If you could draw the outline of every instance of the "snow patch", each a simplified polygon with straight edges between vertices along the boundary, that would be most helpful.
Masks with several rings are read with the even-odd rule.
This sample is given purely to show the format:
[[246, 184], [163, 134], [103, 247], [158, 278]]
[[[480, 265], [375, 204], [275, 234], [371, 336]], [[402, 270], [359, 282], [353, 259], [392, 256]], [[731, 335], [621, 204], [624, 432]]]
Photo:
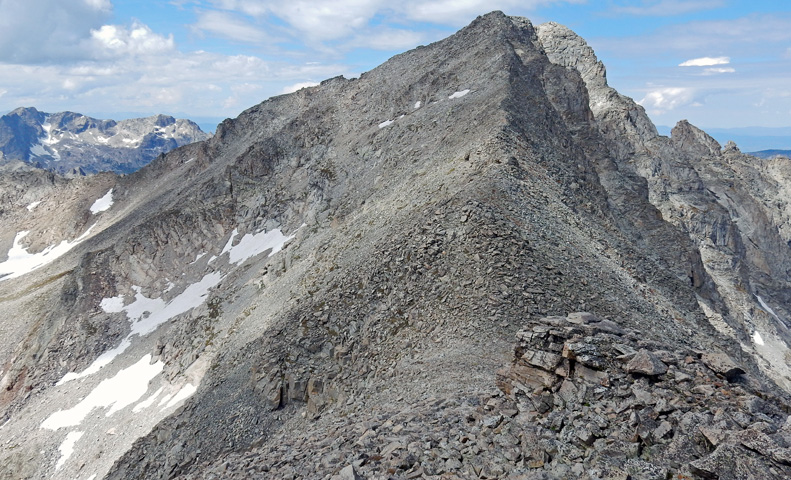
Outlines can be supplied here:
[[769, 307], [759, 295], [755, 294], [755, 296], [759, 302], [759, 303], [764, 310], [772, 316], [779, 322], [783, 325], [783, 323], [779, 317], [773, 310], [771, 307]]
[[167, 403], [162, 409], [163, 410], [170, 408], [194, 394], [197, 389], [198, 388], [188, 383], [181, 388]]
[[113, 204], [113, 199], [112, 195], [113, 189], [111, 188], [104, 196], [98, 199], [94, 202], [90, 208], [91, 214], [96, 214], [100, 212], [108, 210]]
[[104, 352], [93, 361], [91, 365], [83, 371], [79, 373], [73, 372], [69, 372], [62, 377], [55, 385], [61, 385], [69, 381], [85, 377], [93, 374], [97, 372], [102, 368], [112, 362], [115, 358], [126, 350], [131, 344], [131, 339], [127, 337], [117, 346]]
[[204, 256], [206, 255], [206, 252], [202, 252], [197, 255], [194, 261], [189, 263], [190, 265], [195, 263], [199, 260]]
[[35, 201], [31, 203], [26, 207], [28, 211], [31, 211], [37, 207], [41, 202], [42, 201]]
[[79, 425], [95, 408], [110, 408], [104, 415], [108, 417], [137, 401], [145, 394], [148, 388], [148, 383], [162, 371], [165, 363], [158, 361], [153, 364], [149, 363], [152, 355], [148, 354], [135, 364], [118, 372], [114, 377], [103, 380], [96, 388], [76, 405], [70, 409], [57, 411], [51, 415], [41, 424], [41, 428], [52, 430]]
[[754, 343], [758, 345], [763, 346], [765, 345], [764, 341], [762, 337], [758, 331], [755, 331], [753, 335], [753, 339]]
[[39, 144], [32, 145], [30, 149], [30, 153], [31, 155], [40, 157], [43, 156], [47, 156], [50, 154], [49, 153], [40, 142]]
[[392, 120], [386, 120], [378, 125], [379, 129], [384, 128], [390, 125], [395, 122]]
[[280, 229], [275, 229], [268, 232], [261, 232], [254, 235], [249, 233], [244, 235], [237, 245], [232, 244], [234, 239], [238, 234], [238, 230], [234, 229], [228, 241], [222, 251], [220, 255], [229, 252], [229, 262], [239, 265], [248, 259], [260, 254], [270, 249], [269, 257], [280, 251], [286, 242], [294, 238], [295, 234], [288, 236], [283, 235]]
[[74, 447], [77, 441], [83, 436], [84, 432], [69, 432], [65, 439], [59, 447], [59, 449], [61, 456], [56, 465], [56, 470], [61, 468], [68, 458], [72, 455], [74, 451]]
[[20, 244], [21, 241], [30, 231], [23, 231], [16, 234], [12, 248], [8, 252], [8, 259], [0, 264], [0, 281], [16, 278], [39, 268], [52, 262], [66, 253], [82, 241], [89, 235], [91, 230], [95, 225], [92, 225], [88, 230], [79, 237], [73, 241], [63, 240], [60, 244], [49, 246], [39, 253], [31, 254], [27, 252], [27, 248], [23, 248]]
[[132, 409], [133, 413], [138, 413], [143, 410], [151, 406], [159, 395], [163, 392], [163, 387], [160, 387], [157, 391], [147, 398], [136, 405]]
[[421, 101], [417, 101], [414, 105], [414, 109], [418, 109], [420, 108], [422, 104]]
[[464, 89], [466, 90], [458, 91], [454, 93], [447, 98], [451, 99], [455, 99], [460, 98], [468, 94], [471, 91], [468, 89]]
[[117, 313], [123, 311], [124, 307], [124, 295], [119, 295], [119, 296], [107, 298], [103, 298], [100, 304], [100, 308], [107, 313]]
[[103, 353], [86, 369], [80, 373], [69, 372], [57, 383], [58, 385], [93, 374], [111, 362], [131, 345], [131, 340], [134, 335], [143, 336], [148, 335], [165, 322], [200, 305], [205, 301], [209, 290], [220, 282], [222, 275], [217, 271], [204, 276], [199, 282], [190, 285], [180, 294], [168, 302], [159, 298], [151, 299], [142, 294], [142, 289], [138, 286], [132, 286], [136, 293], [134, 301], [128, 305], [123, 305], [123, 296], [104, 298], [99, 305], [108, 313], [117, 313], [125, 310], [128, 319], [132, 324], [130, 333], [118, 346]]
[[163, 407], [162, 409], [164, 409], [163, 404], [164, 406], [170, 400], [173, 395], [172, 394], [168, 394], [163, 397], [162, 398], [158, 404], [158, 407]]

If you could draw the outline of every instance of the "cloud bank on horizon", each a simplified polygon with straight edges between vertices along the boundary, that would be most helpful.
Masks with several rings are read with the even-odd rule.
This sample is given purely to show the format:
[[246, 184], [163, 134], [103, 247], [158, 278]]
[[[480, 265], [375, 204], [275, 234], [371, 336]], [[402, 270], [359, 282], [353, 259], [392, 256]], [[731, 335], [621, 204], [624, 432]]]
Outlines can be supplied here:
[[145, 3], [122, 0], [30, 0], [26, 1], [0, 0], [0, 114], [21, 106], [33, 106], [49, 112], [68, 110], [114, 119], [164, 113], [212, 122], [233, 116], [271, 96], [293, 91], [336, 75], [355, 76], [378, 65], [396, 53], [446, 37], [481, 14], [497, 9], [530, 18], [535, 24], [550, 20], [565, 24], [588, 41], [607, 67], [610, 84], [643, 105], [657, 124], [671, 125], [683, 117], [701, 126], [735, 127], [753, 125], [770, 127], [791, 126], [791, 11], [774, 1], [730, 2], [723, 0], [614, 0], [606, 2], [579, 0], [407, 0], [396, 3], [379, 0], [293, 0], [287, 3], [268, 0], [153, 0]]

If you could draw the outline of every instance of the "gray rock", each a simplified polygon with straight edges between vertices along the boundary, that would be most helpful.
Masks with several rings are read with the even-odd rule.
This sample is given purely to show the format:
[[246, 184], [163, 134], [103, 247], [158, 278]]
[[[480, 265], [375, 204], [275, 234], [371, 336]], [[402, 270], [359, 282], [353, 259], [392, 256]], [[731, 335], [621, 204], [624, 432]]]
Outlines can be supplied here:
[[742, 368], [735, 364], [735, 362], [727, 355], [723, 353], [712, 353], [708, 352], [701, 355], [701, 359], [705, 365], [717, 373], [722, 375], [729, 380], [733, 380], [745, 372]]
[[667, 372], [668, 368], [665, 364], [650, 352], [642, 348], [628, 363], [625, 370], [629, 373], [653, 376], [661, 375]]

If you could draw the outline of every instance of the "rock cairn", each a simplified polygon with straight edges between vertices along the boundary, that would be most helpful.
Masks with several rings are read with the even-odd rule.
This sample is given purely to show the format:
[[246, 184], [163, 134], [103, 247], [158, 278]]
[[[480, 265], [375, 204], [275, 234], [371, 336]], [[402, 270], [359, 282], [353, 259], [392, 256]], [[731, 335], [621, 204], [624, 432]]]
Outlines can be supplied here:
[[588, 313], [573, 313], [565, 317], [547, 317], [530, 323], [516, 334], [519, 340], [512, 363], [498, 372], [498, 386], [506, 395], [505, 403], [513, 402], [517, 407], [509, 422], [518, 426], [523, 465], [565, 478], [616, 479], [678, 479], [701, 478], [738, 479], [791, 478], [791, 423], [784, 402], [770, 396], [725, 353], [709, 351], [678, 351], [654, 342], [642, 340], [636, 333]]

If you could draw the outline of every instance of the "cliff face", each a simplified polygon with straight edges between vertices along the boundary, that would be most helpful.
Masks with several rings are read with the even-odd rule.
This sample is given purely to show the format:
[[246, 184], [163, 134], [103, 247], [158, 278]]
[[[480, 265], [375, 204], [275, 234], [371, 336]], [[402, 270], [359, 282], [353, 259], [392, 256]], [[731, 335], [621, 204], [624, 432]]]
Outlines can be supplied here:
[[[102, 175], [71, 180], [19, 171], [6, 174], [2, 215], [0, 300], [6, 344], [2, 346], [2, 407], [8, 420], [0, 435], [16, 447], [1, 453], [0, 464], [11, 478], [135, 478], [388, 476], [415, 478], [451, 473], [464, 477], [502, 478], [514, 473], [601, 478], [644, 472], [734, 478], [716, 460], [728, 455], [748, 455], [756, 471], [787, 473], [783, 402], [788, 399], [787, 352], [789, 166], [786, 160], [759, 160], [718, 144], [685, 121], [668, 138], [660, 137], [640, 106], [606, 86], [604, 68], [581, 38], [556, 23], [539, 26], [496, 12], [480, 18], [448, 39], [399, 55], [355, 80], [333, 78], [316, 87], [268, 100], [221, 124], [213, 139], [179, 148], [129, 176]], [[725, 436], [698, 438], [700, 427], [727, 432]], [[625, 417], [641, 434], [615, 426]]]

